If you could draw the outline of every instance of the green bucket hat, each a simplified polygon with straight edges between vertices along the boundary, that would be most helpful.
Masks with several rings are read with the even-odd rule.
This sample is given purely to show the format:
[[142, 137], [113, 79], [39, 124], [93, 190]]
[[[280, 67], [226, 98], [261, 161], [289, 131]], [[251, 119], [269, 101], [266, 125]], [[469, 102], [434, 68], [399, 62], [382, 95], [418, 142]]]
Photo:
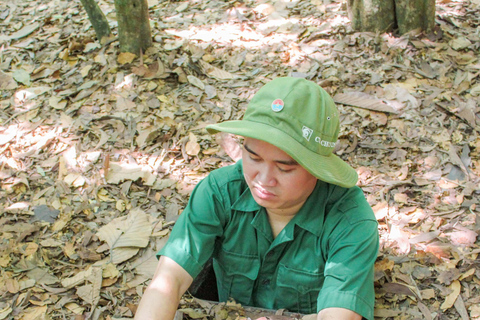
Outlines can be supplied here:
[[264, 141], [273, 145], [284, 151], [314, 176], [325, 182], [348, 188], [352, 187], [356, 184], [358, 177], [355, 170], [333, 153], [340, 127], [339, 120], [339, 115], [333, 100], [326, 91], [313, 82], [301, 78], [284, 77], [274, 79], [260, 89], [251, 100], [242, 120], [227, 121], [205, 127], [209, 133], [225, 132]]

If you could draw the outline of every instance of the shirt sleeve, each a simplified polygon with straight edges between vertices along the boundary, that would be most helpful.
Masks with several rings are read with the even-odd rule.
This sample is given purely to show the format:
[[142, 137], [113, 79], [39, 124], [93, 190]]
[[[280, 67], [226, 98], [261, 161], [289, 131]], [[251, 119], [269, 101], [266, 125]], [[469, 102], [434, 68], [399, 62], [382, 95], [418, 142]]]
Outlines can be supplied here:
[[343, 211], [334, 222], [327, 241], [328, 245], [326, 264], [324, 271], [325, 281], [317, 300], [317, 310], [333, 307], [350, 309], [367, 319], [373, 319], [374, 303], [375, 299], [374, 288], [374, 264], [377, 256], [379, 245], [378, 227], [372, 211], [365, 199], [356, 197], [356, 200], [350, 199], [346, 207], [338, 211]]
[[157, 253], [157, 256], [167, 256], [176, 262], [181, 266], [194, 278], [199, 274], [203, 266], [213, 253], [216, 239], [222, 236], [225, 223], [225, 215], [219, 214], [223, 212], [226, 205], [222, 191], [217, 184], [211, 173], [208, 177], [199, 182], [193, 191], [186, 207], [175, 224], [166, 245]]

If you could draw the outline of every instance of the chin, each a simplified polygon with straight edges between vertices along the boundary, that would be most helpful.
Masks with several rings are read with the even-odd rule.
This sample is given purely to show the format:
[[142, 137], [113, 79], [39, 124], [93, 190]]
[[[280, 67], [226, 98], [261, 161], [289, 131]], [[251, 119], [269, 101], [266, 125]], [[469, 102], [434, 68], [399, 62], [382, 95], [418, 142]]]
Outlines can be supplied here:
[[272, 208], [272, 201], [271, 201], [254, 196], [255, 203], [256, 201], [260, 206], [270, 209]]

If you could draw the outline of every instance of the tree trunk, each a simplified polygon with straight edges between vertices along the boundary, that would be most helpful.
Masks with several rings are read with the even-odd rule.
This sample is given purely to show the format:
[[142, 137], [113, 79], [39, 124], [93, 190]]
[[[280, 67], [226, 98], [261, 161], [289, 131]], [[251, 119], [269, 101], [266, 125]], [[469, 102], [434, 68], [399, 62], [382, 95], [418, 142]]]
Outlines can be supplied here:
[[114, 0], [117, 15], [118, 27], [118, 33], [121, 51], [137, 54], [142, 50], [143, 52], [152, 45], [151, 33], [150, 29], [147, 0]]
[[98, 40], [102, 45], [106, 43], [110, 39], [111, 35], [111, 31], [107, 20], [104, 14], [99, 7], [95, 0], [80, 0], [88, 15], [90, 21], [96, 33]]
[[396, 8], [396, 16], [398, 24], [399, 33], [403, 34], [415, 29], [419, 29], [427, 33], [433, 31], [435, 24], [435, 0], [395, 0]]
[[353, 29], [358, 31], [375, 32], [385, 33], [392, 30], [396, 27], [395, 22], [395, 9], [394, 0], [348, 0], [348, 11], [350, 20], [352, 21]]
[[389, 32], [398, 28], [399, 34], [403, 34], [412, 30], [417, 29], [424, 32], [429, 32], [433, 31], [435, 24], [435, 0], [348, 0], [348, 11], [354, 30], [361, 31], [380, 32], [378, 33]]

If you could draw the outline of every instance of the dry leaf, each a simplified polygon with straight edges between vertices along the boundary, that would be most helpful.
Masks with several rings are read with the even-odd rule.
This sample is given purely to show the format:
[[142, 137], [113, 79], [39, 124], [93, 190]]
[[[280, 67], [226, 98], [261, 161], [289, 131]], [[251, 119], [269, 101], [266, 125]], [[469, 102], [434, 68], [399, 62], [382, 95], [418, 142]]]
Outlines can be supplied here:
[[370, 116], [374, 123], [378, 124], [379, 125], [386, 125], [388, 121], [388, 118], [386, 114], [379, 112], [373, 112], [373, 110], [370, 114]]
[[389, 258], [385, 258], [381, 260], [376, 262], [375, 265], [375, 271], [380, 271], [393, 270], [394, 265], [395, 265], [394, 261], [387, 259]]
[[187, 78], [189, 83], [199, 88], [199, 89], [203, 90], [205, 89], [205, 85], [201, 80], [196, 77], [192, 75], [188, 75]]
[[428, 242], [433, 240], [437, 238], [440, 234], [440, 231], [433, 231], [431, 232], [423, 233], [410, 239], [410, 243], [413, 244], [424, 242]]
[[93, 66], [94, 65], [88, 65], [84, 67], [80, 70], [80, 73], [83, 78], [87, 77], [89, 73]]
[[392, 225], [389, 237], [391, 239], [390, 240], [394, 241], [400, 252], [401, 253], [406, 254], [410, 251], [409, 234], [401, 230], [398, 226]]
[[145, 185], [152, 186], [156, 180], [156, 176], [151, 171], [152, 169], [146, 166], [142, 166], [134, 164], [130, 164], [115, 162], [109, 162], [109, 167], [110, 169], [107, 174], [106, 177], [107, 182], [111, 184], [118, 184], [123, 181], [128, 180], [133, 180], [142, 179]]
[[136, 208], [129, 212], [128, 216], [114, 219], [108, 224], [100, 228], [97, 235], [101, 240], [106, 242], [110, 249], [110, 255], [113, 263], [118, 264], [129, 259], [138, 253], [139, 248], [143, 248], [147, 246], [149, 242], [149, 238], [152, 230], [146, 214], [140, 209]]
[[103, 270], [102, 274], [103, 278], [115, 278], [119, 276], [120, 274], [120, 272], [113, 263], [107, 263], [103, 268]]
[[449, 44], [454, 50], [461, 50], [466, 48], [472, 45], [472, 43], [467, 39], [463, 37], [459, 37], [461, 38], [456, 38], [450, 41]]
[[65, 109], [66, 105], [67, 105], [67, 101], [59, 97], [50, 97], [49, 100], [49, 105], [53, 108], [57, 110], [61, 110]]
[[179, 39], [174, 41], [167, 39], [163, 48], [168, 51], [177, 49], [183, 46], [184, 41], [183, 39]]
[[45, 268], [35, 267], [34, 268], [28, 271], [27, 273], [27, 277], [33, 280], [34, 280], [37, 285], [51, 285], [57, 283], [58, 283], [59, 279], [55, 276], [49, 273], [49, 270]]
[[201, 67], [206, 75], [217, 80], [227, 80], [234, 79], [234, 75], [231, 73], [224, 70], [218, 68], [210, 64], [204, 59], [198, 61]]
[[470, 309], [470, 316], [473, 318], [471, 319], [475, 319], [475, 320], [480, 317], [480, 305], [472, 305]]
[[403, 193], [396, 193], [394, 196], [394, 198], [395, 202], [400, 203], [408, 203], [409, 199], [408, 195], [407, 195]]
[[189, 3], [188, 2], [184, 2], [182, 3], [174, 10], [180, 13], [181, 12], [185, 11], [188, 7]]
[[440, 307], [444, 311], [452, 307], [460, 293], [461, 289], [461, 285], [459, 281], [458, 280], [454, 280], [449, 287], [452, 291], [445, 299], [445, 300]]
[[26, 202], [17, 202], [5, 208], [5, 212], [13, 213], [32, 214], [34, 214], [29, 211], [30, 205], [30, 204]]
[[40, 24], [37, 22], [33, 23], [26, 24], [23, 28], [22, 28], [16, 32], [12, 33], [10, 36], [0, 35], [0, 41], [7, 41], [15, 39], [19, 39], [29, 35], [40, 27]]
[[183, 312], [183, 313], [188, 315], [190, 318], [195, 319], [202, 319], [208, 316], [204, 313], [200, 311], [195, 310], [190, 308], [186, 308], [184, 309], [180, 309], [179, 311]]
[[48, 307], [46, 306], [42, 306], [38, 307], [28, 308], [23, 311], [21, 317], [20, 315], [19, 320], [45, 320], [49, 319], [48, 315], [47, 314]]
[[195, 156], [200, 152], [200, 146], [197, 142], [197, 140], [196, 136], [192, 133], [190, 132], [189, 136], [189, 140], [186, 144], [185, 146], [185, 150], [188, 155]]
[[62, 286], [66, 288], [71, 288], [79, 285], [85, 282], [93, 273], [93, 267], [89, 267], [89, 268], [83, 271], [77, 273], [72, 277], [63, 279], [61, 282]]
[[465, 279], [469, 277], [474, 274], [475, 274], [476, 269], [474, 268], [472, 268], [467, 271], [468, 272], [463, 273], [459, 279], [460, 281]]
[[137, 75], [140, 76], [144, 76], [148, 69], [146, 66], [142, 65], [138, 66], [138, 67], [136, 66], [132, 67], [132, 72]]
[[82, 175], [74, 173], [70, 173], [72, 174], [68, 174], [64, 179], [65, 183], [66, 183], [71, 186], [76, 188], [79, 187], [83, 186], [85, 183], [86, 182], [84, 177]]
[[430, 311], [427, 306], [420, 302], [417, 302], [419, 308], [423, 315], [425, 319], [426, 320], [433, 320], [432, 315]]
[[75, 314], [80, 315], [84, 313], [85, 308], [84, 308], [80, 306], [76, 303], [71, 302], [66, 304], [65, 303], [65, 308], [69, 310]]
[[7, 306], [2, 309], [0, 309], [0, 320], [6, 319], [12, 312], [14, 310], [9, 306]]
[[21, 83], [27, 86], [30, 86], [31, 83], [30, 74], [26, 71], [22, 69], [18, 69], [13, 72], [13, 77], [16, 81]]
[[5, 90], [12, 90], [17, 88], [17, 84], [11, 75], [3, 72], [3, 71], [0, 70], [0, 89]]
[[[145, 276], [147, 279], [151, 279], [155, 272], [158, 265], [158, 260], [156, 256], [157, 251], [149, 249], [141, 256], [137, 260], [132, 261], [131, 265], [137, 274]], [[156, 250], [160, 250], [169, 238], [165, 237], [157, 241], [156, 246]]]
[[460, 230], [455, 231], [447, 233], [446, 234], [447, 236], [454, 245], [459, 246], [472, 246], [475, 244], [478, 234], [475, 232], [466, 228], [462, 227], [457, 227], [457, 229], [462, 229]]
[[88, 279], [91, 283], [77, 288], [76, 292], [78, 296], [85, 301], [93, 306], [97, 304], [100, 299], [100, 291], [102, 283], [102, 268], [99, 266], [92, 266], [92, 271]]
[[[365, 109], [339, 105], [341, 125], [338, 154], [348, 163], [359, 167], [360, 184], [379, 221], [380, 252], [375, 275], [376, 292], [375, 315], [381, 318], [480, 318], [476, 292], [479, 287], [478, 252], [478, 189], [480, 173], [479, 133], [480, 55], [477, 49], [480, 0], [462, 1], [441, 0], [442, 30], [449, 37], [421, 38], [411, 34], [397, 38], [390, 34], [352, 33], [333, 22], [347, 19], [344, 1], [312, 0], [295, 6], [289, 2], [255, 4], [253, 10], [240, 1], [219, 13], [222, 2], [164, 2], [149, 0], [150, 14], [165, 18], [151, 26], [155, 44], [144, 52], [140, 62], [134, 55], [117, 53], [118, 41], [101, 47], [82, 7], [65, 9], [61, 2], [28, 2], [4, 1], [0, 3], [0, 40], [0, 65], [0, 242], [3, 250], [0, 254], [0, 296], [17, 304], [0, 303], [0, 319], [41, 319], [63, 314], [68, 319], [129, 317], [135, 312], [136, 302], [157, 267], [156, 251], [164, 245], [195, 183], [208, 172], [231, 163], [242, 155], [238, 140], [230, 136], [217, 147], [213, 136], [203, 135], [206, 124], [241, 118], [250, 99], [264, 83], [283, 75], [300, 76], [318, 83], [333, 95], [354, 89], [363, 92], [348, 98]], [[198, 311], [198, 316], [222, 319], [268, 317], [248, 312], [238, 304], [199, 303], [183, 298], [181, 308]], [[137, 225], [131, 207], [146, 210], [143, 231], [148, 234], [154, 224], [154, 234], [137, 236], [131, 248], [127, 224]], [[453, 290], [447, 287], [457, 280], [469, 286], [454, 299], [453, 307], [441, 311], [440, 306]], [[112, 0], [98, 2], [110, 23], [116, 14]], [[112, 222], [115, 239], [99, 238], [96, 231]], [[324, 15], [320, 25], [307, 24], [316, 14]], [[92, 150], [103, 156], [104, 162], [88, 157]], [[101, 275], [92, 276], [92, 267], [101, 265]], [[107, 308], [112, 296], [118, 309]], [[287, 317], [271, 313], [272, 319]], [[101, 293], [101, 306], [94, 308]], [[383, 110], [386, 106], [402, 114]], [[189, 318], [188, 311], [178, 316]]]
[[346, 93], [338, 94], [333, 97], [335, 102], [351, 106], [358, 107], [374, 111], [384, 112], [391, 113], [397, 113], [397, 110], [383, 102], [383, 101], [363, 92], [350, 92]]
[[470, 320], [465, 304], [461, 295], [459, 295], [455, 301], [454, 305], [456, 310], [460, 315], [462, 320]]
[[40, 87], [33, 87], [25, 89], [20, 90], [16, 92], [15, 91], [14, 97], [18, 104], [20, 104], [25, 101], [28, 100], [32, 100], [52, 90], [52, 87], [42, 86]]
[[9, 292], [14, 294], [18, 292], [20, 290], [20, 286], [19, 282], [15, 279], [7, 279], [6, 281], [6, 285], [7, 289]]
[[123, 65], [123, 64], [132, 63], [133, 61], [136, 57], [136, 55], [132, 53], [127, 52], [123, 52], [118, 55], [117, 62]]

